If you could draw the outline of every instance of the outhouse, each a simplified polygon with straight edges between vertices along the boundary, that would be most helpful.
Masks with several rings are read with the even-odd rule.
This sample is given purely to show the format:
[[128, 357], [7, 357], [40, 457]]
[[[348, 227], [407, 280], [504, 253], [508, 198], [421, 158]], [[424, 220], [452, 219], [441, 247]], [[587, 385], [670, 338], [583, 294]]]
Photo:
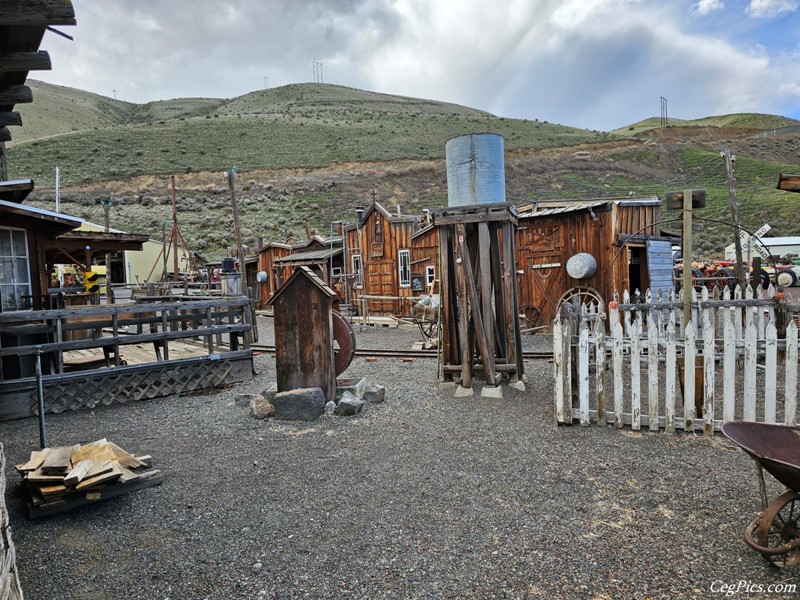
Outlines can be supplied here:
[[320, 387], [329, 401], [335, 400], [336, 382], [334, 358], [333, 309], [336, 293], [307, 267], [302, 266], [297, 268], [285, 283], [278, 288], [267, 304], [273, 307], [276, 357], [277, 387], [279, 392], [305, 388]]

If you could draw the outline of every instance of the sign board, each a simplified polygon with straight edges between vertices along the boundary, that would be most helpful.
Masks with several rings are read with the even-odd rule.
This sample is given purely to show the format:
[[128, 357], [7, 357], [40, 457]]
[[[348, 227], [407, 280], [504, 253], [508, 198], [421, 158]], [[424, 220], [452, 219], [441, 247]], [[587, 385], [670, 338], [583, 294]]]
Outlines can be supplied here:
[[[764, 224], [761, 228], [756, 231], [753, 236], [757, 239], [754, 242], [754, 247], [758, 246], [760, 245], [757, 240], [765, 235], [772, 227], [768, 224]], [[746, 250], [748, 248], [751, 237], [744, 231], [740, 229], [740, 238], [742, 241], [742, 250]]]

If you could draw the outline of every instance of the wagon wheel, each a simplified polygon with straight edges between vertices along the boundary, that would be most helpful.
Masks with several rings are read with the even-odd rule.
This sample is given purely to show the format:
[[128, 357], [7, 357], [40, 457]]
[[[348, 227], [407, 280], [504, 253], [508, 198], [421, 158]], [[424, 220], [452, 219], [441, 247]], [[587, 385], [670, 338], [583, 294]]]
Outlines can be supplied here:
[[584, 287], [574, 287], [569, 289], [562, 295], [557, 304], [559, 315], [565, 306], [571, 305], [576, 298], [581, 307], [587, 306], [597, 313], [604, 304], [602, 297], [594, 288]]
[[438, 321], [430, 320], [423, 320], [418, 323], [419, 328], [423, 336], [428, 340], [438, 340]]
[[544, 320], [542, 311], [538, 307], [531, 305], [526, 305], [521, 308], [522, 325], [524, 329], [533, 329], [544, 325]]
[[745, 540], [752, 548], [761, 553], [764, 558], [774, 566], [781, 567], [800, 565], [800, 530], [797, 525], [800, 518], [800, 494], [790, 490], [785, 492], [770, 503], [768, 507], [745, 529]]
[[791, 287], [797, 284], [797, 278], [792, 270], [782, 270], [777, 272], [776, 279], [777, 284], [783, 287]]
[[354, 332], [349, 322], [337, 311], [332, 311], [333, 321], [334, 365], [336, 377], [344, 372], [351, 362], [355, 354], [356, 346], [356, 340]]

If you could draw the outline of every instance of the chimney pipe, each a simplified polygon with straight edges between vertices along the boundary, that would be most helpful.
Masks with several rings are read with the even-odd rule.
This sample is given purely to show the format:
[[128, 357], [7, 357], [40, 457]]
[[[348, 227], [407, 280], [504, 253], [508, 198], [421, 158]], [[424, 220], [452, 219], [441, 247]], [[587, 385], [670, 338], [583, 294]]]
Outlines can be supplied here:
[[359, 222], [360, 223], [363, 219], [365, 211], [364, 207], [363, 206], [359, 206], [355, 208], [356, 215]]

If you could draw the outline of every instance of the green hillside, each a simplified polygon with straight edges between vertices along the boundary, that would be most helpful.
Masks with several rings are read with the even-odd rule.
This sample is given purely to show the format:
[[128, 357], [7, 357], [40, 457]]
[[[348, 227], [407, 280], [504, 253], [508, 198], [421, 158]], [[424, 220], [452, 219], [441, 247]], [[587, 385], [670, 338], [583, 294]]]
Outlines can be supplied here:
[[[335, 221], [353, 219], [355, 207], [376, 199], [394, 211], [415, 214], [447, 204], [445, 141], [455, 135], [492, 131], [505, 137], [507, 195], [514, 202], [656, 195], [689, 187], [707, 189], [709, 203], [696, 215], [705, 228], [695, 236], [698, 256], [716, 257], [733, 238], [726, 173], [719, 151], [727, 148], [737, 155], [736, 182], [743, 226], [752, 230], [769, 221], [775, 235], [800, 235], [799, 198], [774, 189], [780, 172], [800, 172], [800, 134], [754, 138], [754, 133], [800, 122], [771, 115], [727, 115], [687, 121], [671, 120], [671, 127], [659, 128], [659, 119], [649, 119], [608, 134], [532, 120], [507, 119], [463, 106], [321, 84], [299, 84], [258, 91], [231, 100], [194, 98], [159, 101], [138, 106], [81, 91], [33, 82], [34, 103], [21, 106], [25, 127], [13, 129], [14, 141], [8, 147], [10, 176], [34, 178], [38, 186], [28, 203], [52, 209], [55, 166], [62, 168], [61, 210], [98, 223], [104, 218], [97, 197], [112, 197], [111, 226], [130, 232], [148, 232], [157, 237], [171, 215], [170, 175], [176, 175], [179, 225], [189, 246], [211, 258], [221, 258], [233, 242], [230, 198], [221, 172], [235, 165], [239, 168], [238, 187], [244, 243], [249, 246], [305, 235], [305, 227], [327, 235]], [[677, 214], [663, 212], [664, 227], [678, 232]]]

